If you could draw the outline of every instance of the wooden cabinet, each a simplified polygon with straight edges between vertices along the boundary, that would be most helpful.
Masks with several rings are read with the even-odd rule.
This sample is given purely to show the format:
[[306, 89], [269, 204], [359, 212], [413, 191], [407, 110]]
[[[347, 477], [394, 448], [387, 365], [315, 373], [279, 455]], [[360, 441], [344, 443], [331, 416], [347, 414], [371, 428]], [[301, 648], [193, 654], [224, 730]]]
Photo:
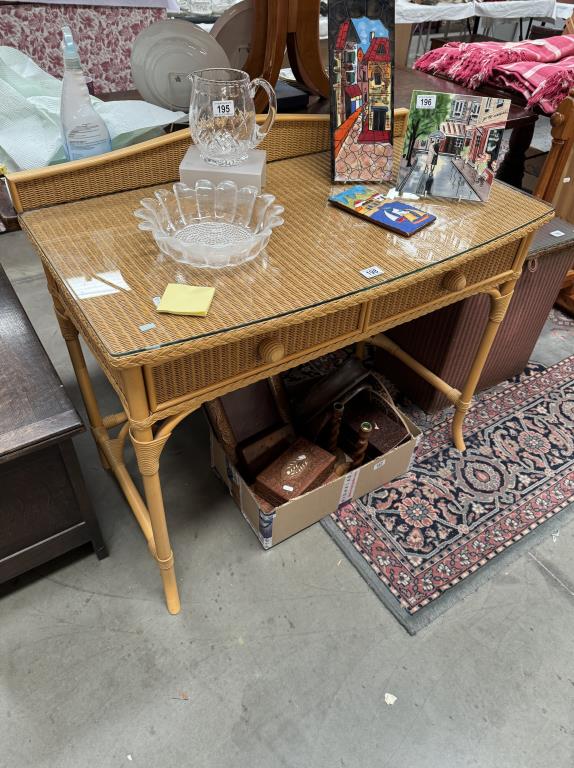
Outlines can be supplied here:
[[98, 557], [103, 558], [107, 553], [95, 516], [91, 508], [71, 438], [84, 431], [84, 427], [35, 333], [4, 272], [0, 269], [0, 418], [0, 568], [0, 583], [13, 578], [84, 543], [91, 542]]

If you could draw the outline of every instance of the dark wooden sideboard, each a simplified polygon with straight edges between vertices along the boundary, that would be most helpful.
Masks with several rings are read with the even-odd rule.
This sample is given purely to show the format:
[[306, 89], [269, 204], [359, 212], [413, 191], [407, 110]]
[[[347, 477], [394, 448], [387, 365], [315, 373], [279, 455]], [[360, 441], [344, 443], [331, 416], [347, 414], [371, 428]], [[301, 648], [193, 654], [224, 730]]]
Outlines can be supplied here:
[[91, 507], [72, 441], [73, 437], [84, 431], [84, 427], [3, 270], [0, 266], [0, 434], [0, 583], [9, 580], [78, 546], [91, 542], [99, 559], [107, 555], [97, 520]]

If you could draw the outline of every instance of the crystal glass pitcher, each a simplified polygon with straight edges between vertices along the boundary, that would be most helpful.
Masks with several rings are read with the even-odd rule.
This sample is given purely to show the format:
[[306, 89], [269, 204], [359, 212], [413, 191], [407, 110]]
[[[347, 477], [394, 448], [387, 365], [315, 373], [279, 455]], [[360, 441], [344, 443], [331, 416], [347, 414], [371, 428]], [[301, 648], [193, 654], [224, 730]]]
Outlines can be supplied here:
[[[276, 95], [271, 85], [261, 77], [251, 80], [246, 72], [228, 68], [215, 68], [197, 71], [191, 74], [192, 86], [189, 121], [192, 138], [204, 160], [215, 165], [236, 165], [247, 159], [248, 152], [259, 144], [266, 136], [274, 122], [277, 109]], [[265, 90], [269, 99], [269, 110], [264, 124], [260, 127], [256, 123], [256, 114], [254, 102], [254, 96], [259, 85]]]

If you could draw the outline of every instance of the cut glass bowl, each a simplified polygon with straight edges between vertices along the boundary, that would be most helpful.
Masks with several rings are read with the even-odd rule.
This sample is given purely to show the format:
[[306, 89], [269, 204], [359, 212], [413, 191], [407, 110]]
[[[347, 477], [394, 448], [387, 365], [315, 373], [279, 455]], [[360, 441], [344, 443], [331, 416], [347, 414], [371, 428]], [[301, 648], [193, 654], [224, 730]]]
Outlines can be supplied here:
[[270, 194], [259, 194], [255, 187], [248, 186], [240, 188], [232, 181], [224, 181], [216, 185], [207, 180], [199, 180], [193, 189], [180, 182], [173, 184], [173, 190], [159, 189], [154, 196], [140, 200], [141, 207], [133, 213], [140, 220], [139, 229], [151, 232], [160, 250], [178, 261], [198, 267], [219, 268], [239, 265], [255, 258], [267, 245], [273, 229], [283, 223], [282, 215], [284, 208], [275, 202], [275, 197]]

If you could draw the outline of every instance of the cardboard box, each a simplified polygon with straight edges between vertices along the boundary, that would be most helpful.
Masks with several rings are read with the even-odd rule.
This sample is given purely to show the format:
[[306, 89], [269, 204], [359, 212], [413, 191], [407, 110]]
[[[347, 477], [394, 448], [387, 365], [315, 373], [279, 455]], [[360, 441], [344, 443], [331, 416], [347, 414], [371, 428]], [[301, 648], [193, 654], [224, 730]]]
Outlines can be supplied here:
[[268, 549], [313, 524], [345, 503], [373, 491], [408, 471], [415, 448], [420, 438], [421, 432], [411, 420], [401, 414], [412, 436], [399, 446], [353, 471], [278, 507], [270, 513], [262, 510], [255, 496], [226, 456], [220, 444], [211, 431], [211, 465], [226, 485], [243, 515], [258, 538], [264, 549]]

